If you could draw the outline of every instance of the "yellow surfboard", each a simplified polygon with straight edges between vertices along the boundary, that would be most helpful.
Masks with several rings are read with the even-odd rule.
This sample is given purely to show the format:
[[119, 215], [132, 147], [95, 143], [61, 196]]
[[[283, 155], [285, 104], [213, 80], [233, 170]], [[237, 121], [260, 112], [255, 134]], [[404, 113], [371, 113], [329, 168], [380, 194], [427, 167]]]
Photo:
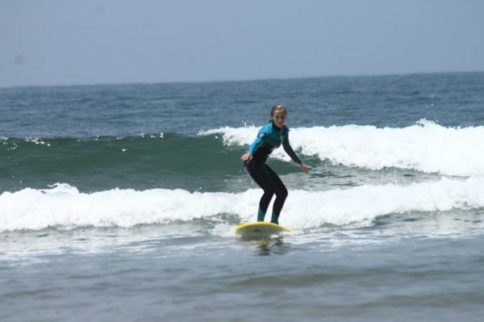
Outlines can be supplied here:
[[268, 238], [272, 235], [279, 234], [283, 232], [288, 232], [292, 230], [288, 227], [281, 226], [273, 223], [267, 222], [249, 222], [247, 223], [243, 223], [236, 226], [235, 229], [236, 234], [240, 236], [243, 239], [261, 239]]

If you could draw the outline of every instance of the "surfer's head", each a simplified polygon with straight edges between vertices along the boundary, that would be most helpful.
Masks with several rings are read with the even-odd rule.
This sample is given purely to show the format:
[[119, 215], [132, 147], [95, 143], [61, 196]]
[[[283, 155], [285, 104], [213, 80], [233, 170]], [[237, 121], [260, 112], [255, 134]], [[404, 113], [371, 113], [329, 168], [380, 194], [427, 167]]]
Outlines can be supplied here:
[[279, 104], [272, 106], [271, 113], [271, 119], [274, 124], [279, 128], [281, 128], [285, 125], [285, 121], [287, 116], [287, 108], [283, 105]]

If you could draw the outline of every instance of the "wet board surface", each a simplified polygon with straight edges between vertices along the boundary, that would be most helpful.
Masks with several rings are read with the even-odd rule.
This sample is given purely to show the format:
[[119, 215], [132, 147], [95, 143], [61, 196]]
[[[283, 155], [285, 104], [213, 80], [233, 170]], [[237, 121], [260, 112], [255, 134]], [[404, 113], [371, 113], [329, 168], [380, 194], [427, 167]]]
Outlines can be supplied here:
[[250, 222], [248, 223], [244, 223], [240, 224], [235, 227], [235, 231], [237, 235], [246, 240], [253, 239], [258, 239], [269, 238], [273, 235], [279, 234], [283, 232], [288, 232], [292, 230], [288, 227], [286, 227], [272, 223], [266, 222]]

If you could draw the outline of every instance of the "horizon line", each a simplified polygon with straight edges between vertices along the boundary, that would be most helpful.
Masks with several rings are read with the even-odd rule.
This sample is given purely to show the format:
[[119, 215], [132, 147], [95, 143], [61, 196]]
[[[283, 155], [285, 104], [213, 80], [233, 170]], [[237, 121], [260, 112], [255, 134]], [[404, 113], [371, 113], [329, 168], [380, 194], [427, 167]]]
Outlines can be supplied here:
[[291, 80], [312, 79], [333, 78], [368, 77], [381, 77], [402, 76], [421, 75], [444, 74], [461, 74], [484, 73], [484, 70], [476, 70], [472, 71], [468, 70], [456, 70], [454, 71], [439, 71], [417, 72], [390, 73], [372, 74], [368, 74], [364, 73], [360, 74], [335, 74], [315, 76], [302, 76], [280, 77], [272, 77], [229, 79], [202, 80], [186, 81], [143, 81], [123, 82], [115, 83], [117, 82], [95, 83], [97, 82], [87, 83], [55, 84], [47, 85], [16, 85], [0, 86], [0, 90], [3, 89], [38, 88], [59, 87], [82, 87], [105, 86], [118, 86], [141, 85], [170, 84], [205, 84], [231, 82], [246, 82], [269, 81], [280, 81]]

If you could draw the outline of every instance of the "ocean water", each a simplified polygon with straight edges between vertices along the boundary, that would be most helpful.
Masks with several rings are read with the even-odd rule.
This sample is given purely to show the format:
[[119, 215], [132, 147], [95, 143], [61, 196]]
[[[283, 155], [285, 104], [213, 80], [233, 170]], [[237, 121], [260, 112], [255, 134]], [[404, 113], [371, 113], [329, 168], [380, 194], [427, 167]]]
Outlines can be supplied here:
[[[331, 77], [304, 79], [229, 82], [0, 88], [0, 321], [436, 321], [482, 321], [484, 307], [484, 72], [385, 76]], [[307, 176], [279, 148], [268, 161], [288, 187], [289, 195], [279, 221], [293, 228], [293, 232], [265, 241], [243, 241], [234, 236], [233, 225], [254, 219], [261, 191], [244, 170], [239, 156], [269, 118], [270, 106], [281, 102], [289, 108], [288, 121], [291, 145], [311, 170]]]

